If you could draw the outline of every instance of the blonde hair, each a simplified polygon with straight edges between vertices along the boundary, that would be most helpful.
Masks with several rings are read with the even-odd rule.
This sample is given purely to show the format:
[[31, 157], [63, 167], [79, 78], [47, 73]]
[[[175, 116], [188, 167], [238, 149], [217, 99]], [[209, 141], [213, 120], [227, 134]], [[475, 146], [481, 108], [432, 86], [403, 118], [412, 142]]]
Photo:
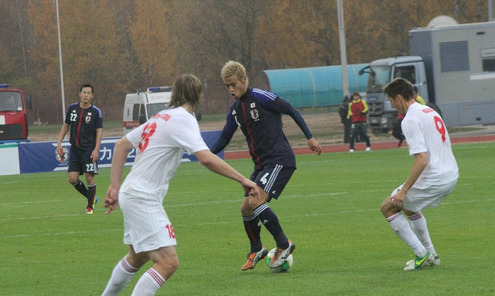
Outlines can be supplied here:
[[201, 81], [195, 76], [191, 74], [181, 74], [175, 81], [173, 85], [170, 104], [169, 105], [170, 108], [178, 107], [188, 103], [192, 104], [193, 110], [196, 110], [196, 108], [199, 104], [200, 99], [203, 97], [203, 91]]
[[223, 67], [221, 71], [221, 78], [224, 80], [228, 77], [233, 75], [237, 77], [238, 79], [242, 81], [245, 77], [247, 78], [245, 67], [240, 63], [232, 60], [229, 60]]

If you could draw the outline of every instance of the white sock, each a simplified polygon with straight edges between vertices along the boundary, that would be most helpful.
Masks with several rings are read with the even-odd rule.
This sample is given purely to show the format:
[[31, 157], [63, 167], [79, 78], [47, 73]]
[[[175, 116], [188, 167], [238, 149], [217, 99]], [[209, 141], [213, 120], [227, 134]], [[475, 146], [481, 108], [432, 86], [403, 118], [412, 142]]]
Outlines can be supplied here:
[[143, 274], [137, 283], [135, 287], [131, 296], [150, 296], [155, 295], [156, 292], [162, 287], [166, 280], [155, 270], [152, 267]]
[[115, 266], [110, 279], [102, 295], [103, 296], [109, 296], [118, 295], [126, 286], [138, 270], [138, 269], [130, 265], [125, 257]]
[[416, 214], [408, 217], [411, 223], [411, 227], [414, 232], [425, 248], [434, 256], [438, 255], [437, 254], [433, 246], [429, 233], [427, 226], [426, 220], [422, 214], [418, 213]]
[[400, 212], [394, 215], [387, 218], [387, 220], [394, 231], [413, 251], [416, 255], [422, 257], [426, 255], [426, 250], [424, 246], [423, 246], [418, 238], [412, 230], [407, 220]]

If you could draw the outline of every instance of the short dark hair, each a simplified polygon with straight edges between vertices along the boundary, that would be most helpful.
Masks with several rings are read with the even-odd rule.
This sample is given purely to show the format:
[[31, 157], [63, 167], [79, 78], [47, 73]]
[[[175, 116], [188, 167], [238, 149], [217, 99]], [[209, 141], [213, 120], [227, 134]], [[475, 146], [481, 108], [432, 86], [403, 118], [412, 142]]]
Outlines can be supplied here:
[[86, 84], [82, 84], [80, 88], [80, 92], [82, 92], [83, 88], [87, 87], [91, 88], [92, 94], [94, 91], [94, 89], [92, 85], [88, 83], [84, 83]]
[[396, 99], [394, 98], [399, 94], [407, 101], [408, 101], [414, 98], [414, 94], [412, 84], [407, 80], [403, 78], [397, 78], [393, 80], [384, 88], [384, 92], [388, 97]]

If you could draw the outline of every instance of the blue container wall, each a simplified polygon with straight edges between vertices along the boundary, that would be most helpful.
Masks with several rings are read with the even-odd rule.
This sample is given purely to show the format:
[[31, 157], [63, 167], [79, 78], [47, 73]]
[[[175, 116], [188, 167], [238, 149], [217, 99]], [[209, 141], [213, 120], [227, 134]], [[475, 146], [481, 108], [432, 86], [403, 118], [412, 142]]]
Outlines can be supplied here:
[[[270, 90], [291, 103], [296, 108], [328, 107], [340, 104], [343, 98], [342, 75], [341, 66], [327, 66], [323, 67], [316, 67], [289, 69], [271, 70], [264, 70], [262, 77], [267, 80], [264, 84]], [[366, 73], [361, 76], [358, 75], [358, 71], [369, 64], [353, 64], [347, 66], [348, 72], [349, 91], [352, 93], [353, 91], [365, 92], [367, 87], [368, 74]]]

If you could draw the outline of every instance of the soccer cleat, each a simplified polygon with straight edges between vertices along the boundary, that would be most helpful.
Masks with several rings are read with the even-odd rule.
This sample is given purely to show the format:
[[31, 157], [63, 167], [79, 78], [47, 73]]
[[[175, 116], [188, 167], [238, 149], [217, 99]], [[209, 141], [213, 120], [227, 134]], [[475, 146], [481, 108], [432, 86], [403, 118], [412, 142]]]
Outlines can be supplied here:
[[422, 257], [415, 256], [415, 260], [407, 261], [406, 266], [404, 269], [406, 271], [413, 270], [417, 270], [422, 268], [426, 266], [430, 266], [432, 265], [434, 260], [434, 256], [429, 253], [429, 251], [427, 251], [426, 255]]
[[92, 205], [92, 209], [94, 209], [94, 207], [98, 202], [99, 200], [97, 196], [96, 195]]
[[366, 147], [365, 151], [369, 152], [370, 150], [371, 152], [371, 148], [370, 147]]
[[244, 271], [249, 269], [253, 269], [257, 263], [258, 262], [262, 260], [267, 256], [268, 252], [269, 251], [265, 248], [261, 248], [263, 249], [257, 252], [249, 253], [248, 252], [247, 259], [248, 259], [245, 264], [241, 267], [241, 271]]
[[349, 152], [352, 152], [350, 153], [354, 152], [354, 149], [350, 149]]
[[432, 261], [432, 264], [430, 265], [435, 266], [440, 266], [441, 263], [440, 258], [437, 254], [436, 257], [435, 255]]
[[275, 255], [271, 258], [269, 266], [270, 269], [275, 269], [280, 266], [286, 261], [289, 256], [293, 252], [295, 248], [295, 244], [291, 241], [289, 239], [289, 247], [286, 249], [277, 248]]
[[87, 208], [85, 213], [88, 214], [93, 214], [93, 209], [90, 207]]
[[[431, 266], [440, 266], [441, 262], [439, 257], [440, 256], [436, 255], [431, 262]], [[406, 263], [406, 267], [411, 266], [409, 265], [414, 265], [415, 260], [410, 260]]]

